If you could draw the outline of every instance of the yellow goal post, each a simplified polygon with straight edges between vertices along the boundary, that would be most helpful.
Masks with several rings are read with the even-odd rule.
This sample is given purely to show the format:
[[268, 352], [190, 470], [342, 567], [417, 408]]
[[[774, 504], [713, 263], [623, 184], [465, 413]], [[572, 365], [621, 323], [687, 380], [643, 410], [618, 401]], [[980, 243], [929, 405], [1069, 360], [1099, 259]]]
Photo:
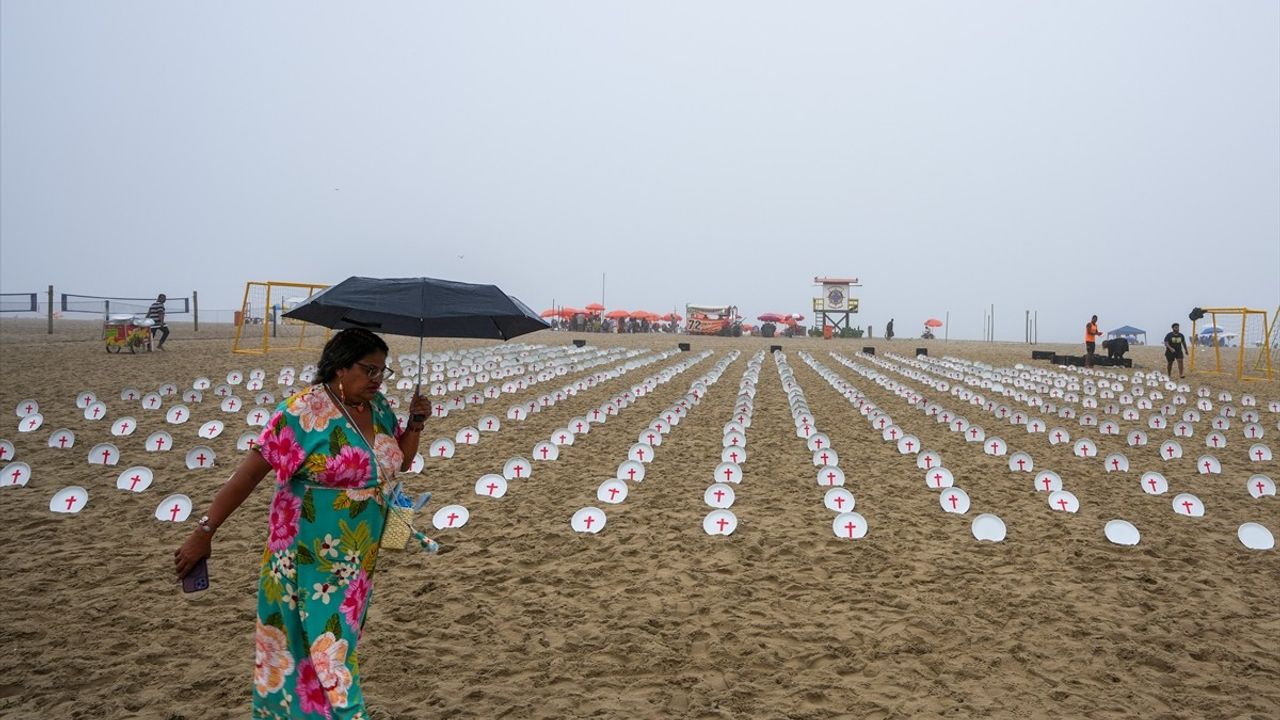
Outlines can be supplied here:
[[329, 336], [329, 330], [312, 324], [294, 321], [283, 317], [284, 313], [327, 287], [323, 284], [268, 280], [268, 281], [246, 281], [241, 310], [235, 313], [235, 331], [232, 352], [243, 354], [262, 354], [279, 350], [299, 350], [322, 346]]
[[1190, 369], [1208, 373], [1231, 374], [1244, 381], [1273, 379], [1275, 370], [1273, 360], [1277, 340], [1272, 320], [1267, 311], [1241, 307], [1211, 307], [1201, 308], [1208, 323], [1203, 330], [1198, 329], [1201, 320], [1192, 320], [1189, 360]]

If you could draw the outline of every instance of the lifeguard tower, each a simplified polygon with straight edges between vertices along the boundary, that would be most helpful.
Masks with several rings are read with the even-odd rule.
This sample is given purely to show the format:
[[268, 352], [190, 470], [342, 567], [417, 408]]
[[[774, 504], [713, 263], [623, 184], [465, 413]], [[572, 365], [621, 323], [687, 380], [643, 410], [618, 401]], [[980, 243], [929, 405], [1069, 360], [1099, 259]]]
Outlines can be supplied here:
[[819, 327], [831, 326], [837, 334], [842, 330], [852, 330], [850, 316], [859, 311], [859, 299], [853, 295], [853, 289], [860, 286], [858, 278], [840, 278], [814, 277], [814, 285], [821, 287], [821, 294], [813, 299], [813, 313]]

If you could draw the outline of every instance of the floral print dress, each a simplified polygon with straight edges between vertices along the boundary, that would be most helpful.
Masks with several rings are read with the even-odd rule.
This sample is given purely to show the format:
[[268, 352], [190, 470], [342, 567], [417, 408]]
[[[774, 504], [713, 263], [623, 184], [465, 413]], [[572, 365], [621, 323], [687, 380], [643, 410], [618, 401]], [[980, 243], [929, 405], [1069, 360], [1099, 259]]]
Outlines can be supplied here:
[[371, 449], [320, 384], [282, 401], [259, 439], [258, 450], [275, 471], [277, 485], [271, 505], [269, 536], [261, 567], [258, 591], [253, 709], [255, 718], [313, 718], [342, 719], [367, 717], [360, 688], [357, 647], [372, 589], [372, 580], [386, 516], [381, 483], [392, 483], [403, 458], [396, 440], [397, 418], [380, 393], [371, 404], [375, 431]]

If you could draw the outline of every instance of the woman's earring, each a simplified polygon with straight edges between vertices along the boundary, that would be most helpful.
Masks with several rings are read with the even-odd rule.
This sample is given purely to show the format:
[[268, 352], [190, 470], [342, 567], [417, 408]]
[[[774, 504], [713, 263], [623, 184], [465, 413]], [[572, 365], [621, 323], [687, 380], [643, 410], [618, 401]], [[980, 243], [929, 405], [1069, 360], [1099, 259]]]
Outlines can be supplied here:
[[345, 394], [342, 382], [339, 380], [339, 394], [341, 402], [345, 403]]

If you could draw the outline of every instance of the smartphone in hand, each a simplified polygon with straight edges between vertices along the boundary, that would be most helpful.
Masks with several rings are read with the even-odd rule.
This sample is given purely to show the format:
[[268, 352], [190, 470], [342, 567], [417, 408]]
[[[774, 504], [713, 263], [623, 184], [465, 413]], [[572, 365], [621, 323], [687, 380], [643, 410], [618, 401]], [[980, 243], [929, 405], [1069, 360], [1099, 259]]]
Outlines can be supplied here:
[[201, 558], [182, 579], [182, 585], [184, 593], [190, 593], [202, 591], [209, 588], [209, 578], [207, 564], [207, 558]]

